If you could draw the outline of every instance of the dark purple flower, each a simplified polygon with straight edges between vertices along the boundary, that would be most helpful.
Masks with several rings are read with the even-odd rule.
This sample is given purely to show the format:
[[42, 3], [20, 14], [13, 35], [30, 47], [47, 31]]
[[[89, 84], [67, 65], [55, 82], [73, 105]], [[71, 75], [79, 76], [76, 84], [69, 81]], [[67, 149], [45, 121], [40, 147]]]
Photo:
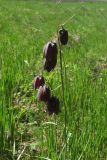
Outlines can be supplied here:
[[57, 61], [57, 57], [56, 59], [48, 60], [44, 59], [44, 65], [43, 63], [44, 70], [47, 70], [49, 72], [55, 68]]
[[47, 110], [50, 115], [54, 113], [57, 114], [60, 112], [60, 103], [58, 98], [53, 96], [53, 97], [50, 98], [47, 103]]
[[68, 31], [66, 30], [62, 27], [63, 28], [59, 30], [59, 39], [62, 45], [66, 45], [68, 41]]
[[52, 61], [52, 60], [57, 58], [58, 49], [57, 48], [57, 44], [54, 42], [48, 42], [44, 47], [43, 51], [44, 55], [43, 57], [48, 61]]
[[33, 84], [34, 88], [37, 89], [41, 86], [43, 86], [45, 83], [44, 77], [39, 75], [35, 77]]
[[45, 102], [49, 100], [51, 94], [50, 91], [49, 87], [48, 87], [44, 85], [45, 86], [40, 86], [38, 90], [38, 100], [41, 101], [45, 101]]

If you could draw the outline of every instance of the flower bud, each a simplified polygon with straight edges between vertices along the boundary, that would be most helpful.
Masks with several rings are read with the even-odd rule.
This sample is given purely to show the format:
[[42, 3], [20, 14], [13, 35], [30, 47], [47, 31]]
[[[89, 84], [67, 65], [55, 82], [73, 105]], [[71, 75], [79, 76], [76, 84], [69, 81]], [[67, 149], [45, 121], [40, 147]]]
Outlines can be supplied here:
[[45, 101], [45, 102], [49, 100], [51, 92], [50, 94], [50, 90], [49, 87], [48, 87], [44, 85], [45, 86], [40, 86], [38, 90], [38, 100], [41, 101]]
[[68, 41], [68, 31], [66, 30], [62, 27], [63, 28], [59, 30], [59, 41], [60, 41], [62, 45], [66, 45]]

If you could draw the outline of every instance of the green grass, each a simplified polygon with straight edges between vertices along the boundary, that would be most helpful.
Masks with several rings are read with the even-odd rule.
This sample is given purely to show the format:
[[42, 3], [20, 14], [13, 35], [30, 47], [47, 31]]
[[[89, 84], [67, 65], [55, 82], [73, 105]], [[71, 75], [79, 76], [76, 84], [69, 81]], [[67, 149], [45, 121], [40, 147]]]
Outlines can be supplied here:
[[[10, 159], [17, 159], [21, 155], [20, 159], [30, 160], [35, 159], [68, 160], [107, 160], [107, 19], [107, 4], [102, 2], [88, 3], [66, 3], [55, 5], [55, 3], [41, 2], [30, 0], [0, 0], [0, 156], [2, 160]], [[57, 116], [48, 116], [48, 114], [44, 112], [44, 103], [39, 103], [37, 100], [37, 94], [32, 87], [32, 82], [34, 76], [42, 73], [43, 55], [42, 50], [45, 43], [55, 37], [58, 26], [63, 23], [72, 16], [75, 16], [64, 25], [69, 30], [69, 44], [63, 48], [63, 57], [65, 64], [63, 62], [63, 68], [65, 92], [65, 101], [67, 109], [65, 122], [65, 113], [62, 101], [62, 96], [60, 74], [59, 54], [58, 57], [58, 62], [55, 70], [50, 73], [43, 73], [47, 83], [52, 90], [52, 94], [57, 96], [60, 100], [61, 108], [61, 113]], [[66, 122], [66, 134], [65, 136], [64, 126]]]

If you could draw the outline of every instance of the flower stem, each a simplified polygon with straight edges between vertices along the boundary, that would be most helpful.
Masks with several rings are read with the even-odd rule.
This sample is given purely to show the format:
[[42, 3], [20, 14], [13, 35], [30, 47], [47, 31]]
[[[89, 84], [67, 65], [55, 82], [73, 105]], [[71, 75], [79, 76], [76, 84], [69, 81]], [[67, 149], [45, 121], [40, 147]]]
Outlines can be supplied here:
[[[63, 106], [64, 106], [64, 138], [65, 138], [64, 140], [65, 140], [65, 145], [66, 147], [65, 147], [65, 153], [66, 153], [66, 148], [67, 148], [67, 126], [66, 126], [66, 120], [67, 120], [67, 110], [66, 110], [66, 104], [65, 104], [65, 95], [64, 95], [65, 92], [64, 92], [63, 65], [62, 65], [62, 62], [63, 62], [63, 57], [62, 57], [62, 46], [59, 40], [58, 40], [58, 45], [59, 45], [59, 52], [60, 52], [60, 75], [61, 75], [61, 86], [62, 86], [62, 99], [63, 99]], [[65, 155], [66, 155], [66, 154]]]

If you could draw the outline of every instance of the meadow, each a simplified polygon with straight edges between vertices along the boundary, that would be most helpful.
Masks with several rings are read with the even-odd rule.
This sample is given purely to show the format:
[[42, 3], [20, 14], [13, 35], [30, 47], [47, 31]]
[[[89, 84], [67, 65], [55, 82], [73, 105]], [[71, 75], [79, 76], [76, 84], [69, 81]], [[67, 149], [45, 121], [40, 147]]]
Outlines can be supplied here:
[[[107, 160], [107, 3], [103, 2], [97, 2], [59, 3], [59, 4], [42, 1], [32, 0], [0, 0], [0, 160], [11, 160], [15, 159], [32, 160], [37, 160], [41, 159], [48, 160]], [[64, 27], [69, 31], [69, 41], [67, 46], [63, 46], [63, 67], [64, 89], [64, 96], [66, 107], [66, 113], [63, 105], [60, 72], [59, 53], [58, 56], [58, 61], [54, 71], [49, 73], [43, 70], [43, 47], [45, 43], [56, 38], [57, 29], [61, 24], [65, 24]], [[61, 112], [57, 115], [53, 115], [49, 116], [45, 111], [44, 103], [37, 102], [37, 92], [33, 89], [32, 84], [34, 77], [39, 74], [43, 74], [48, 85], [50, 86], [52, 94], [57, 96], [60, 100]]]

